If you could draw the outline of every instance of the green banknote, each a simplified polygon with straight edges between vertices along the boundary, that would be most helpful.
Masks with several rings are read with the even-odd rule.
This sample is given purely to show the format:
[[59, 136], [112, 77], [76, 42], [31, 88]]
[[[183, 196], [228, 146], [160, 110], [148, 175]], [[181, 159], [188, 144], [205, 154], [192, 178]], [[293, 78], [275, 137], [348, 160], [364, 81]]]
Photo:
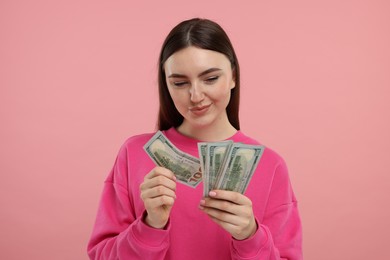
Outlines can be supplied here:
[[183, 152], [173, 145], [164, 135], [160, 130], [144, 145], [144, 149], [146, 152], [155, 163], [156, 165], [164, 167], [172, 171], [176, 176], [178, 181], [191, 187], [195, 188], [202, 180], [202, 174], [201, 167], [199, 159], [188, 154]]
[[215, 189], [228, 190], [238, 192], [244, 194], [264, 151], [265, 147], [261, 145], [250, 145], [239, 143], [234, 143], [233, 141], [209, 142], [199, 142], [198, 147], [199, 159], [188, 154], [175, 147], [164, 135], [160, 130], [144, 145], [144, 149], [156, 165], [164, 167], [172, 171], [176, 176], [178, 181], [191, 187], [195, 188], [203, 179], [203, 196], [207, 197], [210, 190]]
[[225, 190], [235, 191], [243, 194], [246, 190], [256, 168], [264, 151], [265, 147], [258, 145], [250, 145], [235, 143], [226, 155], [226, 159], [220, 174], [215, 188]]
[[203, 191], [203, 197], [206, 197], [208, 193], [206, 193], [207, 191], [206, 187], [208, 187], [209, 179], [209, 171], [207, 167], [206, 168], [207, 152], [207, 142], [198, 142], [198, 148], [199, 158], [201, 166], [202, 175], [203, 185], [204, 186]]
[[208, 170], [208, 179], [207, 184], [208, 185], [204, 184], [204, 194], [207, 195], [211, 189], [216, 188], [216, 184], [219, 177], [222, 173], [222, 170], [226, 160], [226, 156], [225, 155], [227, 151], [229, 151], [230, 147], [233, 145], [233, 141], [224, 141], [222, 142], [217, 142], [207, 143], [206, 150], [207, 155], [206, 158], [206, 167]]

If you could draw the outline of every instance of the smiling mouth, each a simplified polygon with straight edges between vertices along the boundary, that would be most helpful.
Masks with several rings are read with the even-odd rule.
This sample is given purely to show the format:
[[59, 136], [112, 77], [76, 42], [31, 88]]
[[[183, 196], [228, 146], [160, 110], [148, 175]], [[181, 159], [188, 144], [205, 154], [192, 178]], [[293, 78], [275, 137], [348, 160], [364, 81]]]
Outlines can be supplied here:
[[190, 107], [189, 110], [193, 112], [199, 112], [205, 110], [211, 106], [212, 104], [211, 102], [210, 104], [202, 106], [198, 106]]

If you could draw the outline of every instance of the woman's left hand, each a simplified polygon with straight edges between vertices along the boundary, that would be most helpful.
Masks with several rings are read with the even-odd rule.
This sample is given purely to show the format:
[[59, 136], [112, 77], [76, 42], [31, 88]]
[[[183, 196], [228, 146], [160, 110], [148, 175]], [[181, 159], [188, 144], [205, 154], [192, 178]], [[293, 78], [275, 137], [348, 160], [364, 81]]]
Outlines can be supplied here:
[[203, 198], [200, 203], [199, 208], [211, 217], [211, 219], [232, 235], [235, 239], [240, 240], [246, 239], [252, 236], [257, 231], [257, 225], [253, 213], [251, 200], [247, 197], [237, 192], [221, 190], [211, 190], [208, 198]]

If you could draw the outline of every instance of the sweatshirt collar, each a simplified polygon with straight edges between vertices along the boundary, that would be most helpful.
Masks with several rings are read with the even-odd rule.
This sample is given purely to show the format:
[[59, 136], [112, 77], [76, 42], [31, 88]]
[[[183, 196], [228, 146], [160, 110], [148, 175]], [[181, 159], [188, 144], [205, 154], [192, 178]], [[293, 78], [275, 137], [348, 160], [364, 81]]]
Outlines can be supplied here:
[[[164, 131], [163, 132], [170, 141], [174, 143], [174, 145], [175, 145], [181, 149], [185, 148], [186, 149], [195, 150], [199, 149], [197, 147], [198, 142], [203, 142], [200, 140], [198, 140], [184, 135], [180, 133], [173, 127], [169, 129]], [[244, 135], [239, 129], [234, 135], [224, 140], [232, 140], [235, 142], [239, 141], [237, 140], [242, 140], [242, 137], [244, 137]]]

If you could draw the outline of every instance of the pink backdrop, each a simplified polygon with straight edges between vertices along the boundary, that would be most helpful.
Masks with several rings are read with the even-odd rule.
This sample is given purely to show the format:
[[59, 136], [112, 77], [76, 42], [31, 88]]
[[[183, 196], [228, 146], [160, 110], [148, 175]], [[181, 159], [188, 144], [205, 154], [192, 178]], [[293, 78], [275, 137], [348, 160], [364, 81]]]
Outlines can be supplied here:
[[113, 163], [120, 145], [131, 134], [154, 131], [157, 111], [156, 64], [159, 49], [166, 34], [179, 21], [196, 16], [212, 18], [226, 29], [234, 44], [242, 67], [242, 101], [241, 118], [243, 130], [279, 152], [287, 161], [303, 219], [305, 259], [327, 260], [332, 259], [382, 259], [389, 242], [390, 196], [389, 151], [390, 141], [390, 2], [385, 0], [283, 1], [215, 1], [178, 1], [97, 1], [3, 0], [0, 4], [0, 200], [0, 259], [87, 259], [86, 246], [93, 224], [103, 182]]

